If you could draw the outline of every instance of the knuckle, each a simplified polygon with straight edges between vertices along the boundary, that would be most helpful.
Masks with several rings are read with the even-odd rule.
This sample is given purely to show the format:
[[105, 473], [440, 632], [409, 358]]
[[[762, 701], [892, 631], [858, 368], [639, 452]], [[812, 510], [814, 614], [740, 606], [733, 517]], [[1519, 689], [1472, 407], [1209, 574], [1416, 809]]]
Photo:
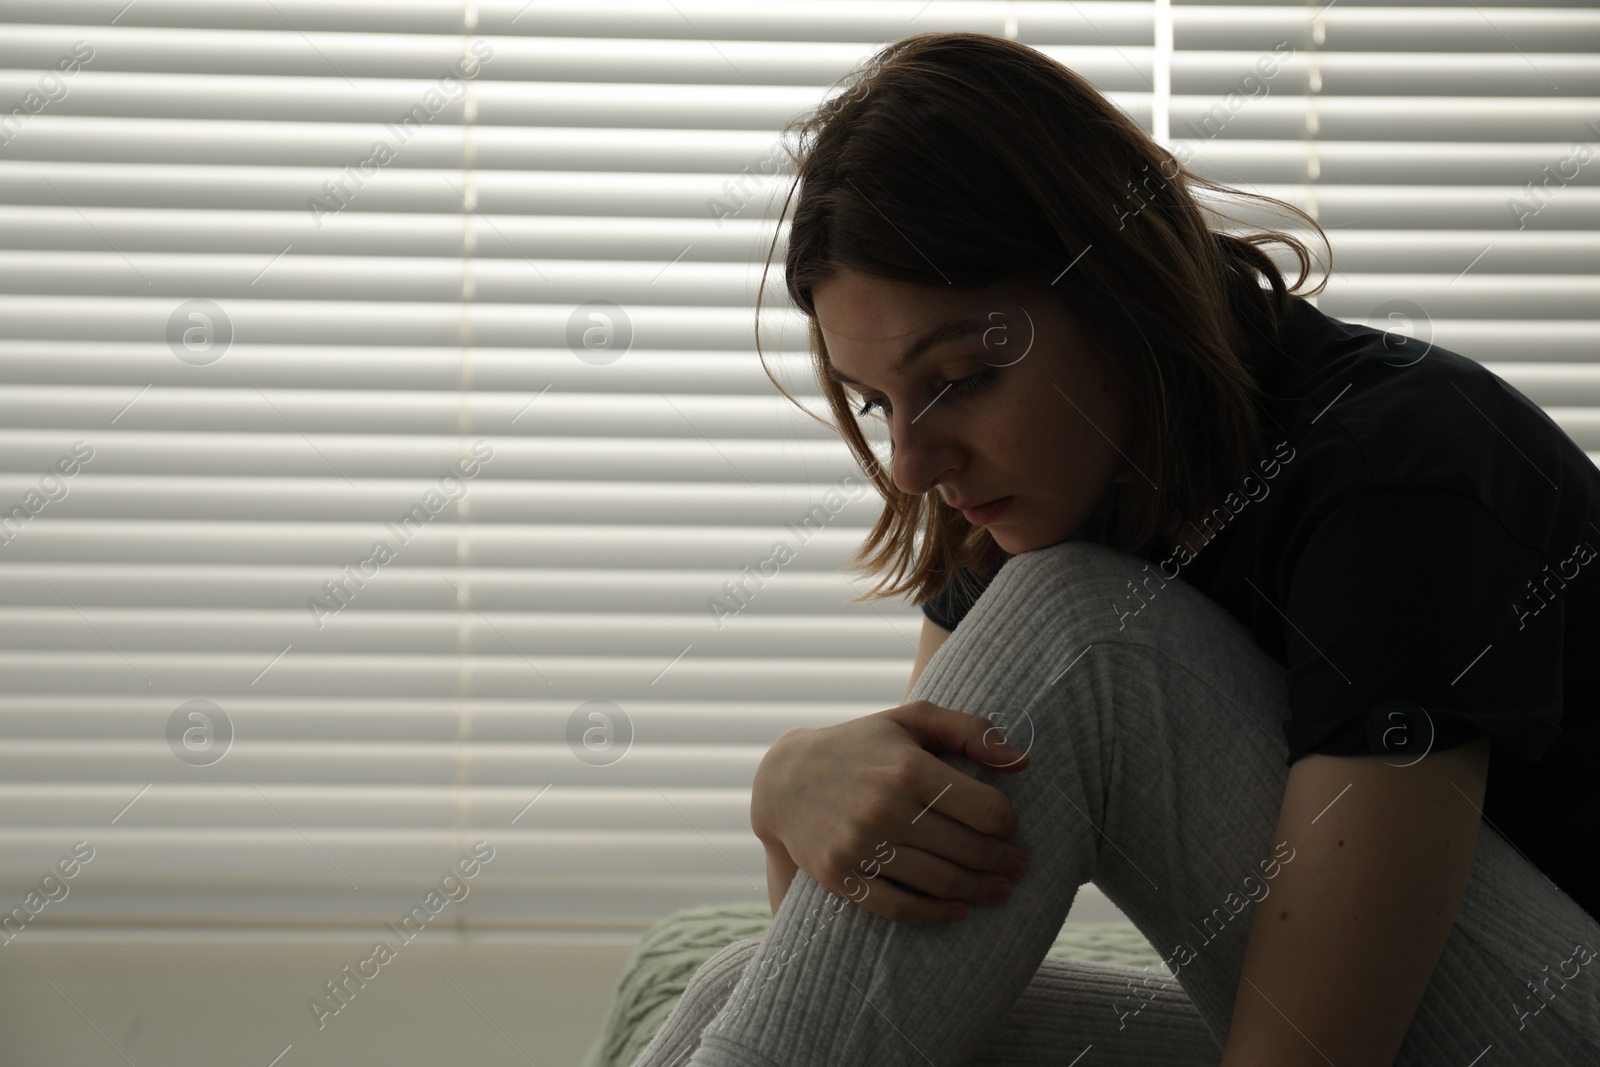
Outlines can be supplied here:
[[939, 872], [935, 879], [936, 884], [931, 891], [936, 896], [946, 899], [963, 899], [966, 895], [968, 883], [972, 880], [952, 871], [944, 870]]
[[841, 863], [837, 869], [837, 883], [842, 889], [842, 895], [855, 902], [862, 902], [870, 893], [869, 880], [855, 867], [847, 863]]
[[[859, 852], [862, 847], [862, 842], [867, 835], [869, 827], [885, 825], [892, 821], [897, 805], [895, 791], [891, 790], [876, 791], [866, 797], [861, 805], [860, 827], [855, 835], [857, 839], [850, 844]], [[862, 854], [870, 854], [870, 850]]]
[[990, 834], [1002, 834], [1007, 828], [1013, 816], [1012, 807], [1009, 800], [999, 790], [992, 793], [989, 817]]
[[887, 779], [896, 790], [904, 792], [915, 787], [920, 777], [918, 766], [912, 760], [902, 758], [890, 766]]
[[1010, 854], [1010, 847], [991, 837], [983, 838], [976, 851], [976, 862], [971, 865], [975, 869], [989, 871], [998, 871], [1004, 867]]

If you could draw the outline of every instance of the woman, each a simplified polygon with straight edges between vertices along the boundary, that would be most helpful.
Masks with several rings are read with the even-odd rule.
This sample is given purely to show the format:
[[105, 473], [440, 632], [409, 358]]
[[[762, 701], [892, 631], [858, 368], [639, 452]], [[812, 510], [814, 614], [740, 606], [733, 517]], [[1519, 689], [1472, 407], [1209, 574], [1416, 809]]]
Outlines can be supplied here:
[[[1214, 233], [1193, 191], [1229, 191], [1190, 172], [1078, 76], [1022, 44], [976, 33], [923, 34], [888, 45], [860, 77], [807, 120], [785, 284], [809, 320], [818, 378], [840, 431], [887, 504], [854, 562], [885, 579], [874, 596], [912, 595], [927, 618], [906, 705], [824, 729], [788, 731], [764, 758], [753, 788], [752, 825], [767, 848], [774, 920], [766, 938], [734, 944], [703, 966], [638, 1065], [1063, 1064], [1387, 1065], [1600, 1063], [1600, 878], [1594, 866], [1600, 697], [1600, 579], [1591, 576], [1600, 470], [1536, 405], [1469, 358], [1326, 316], [1295, 294], [1310, 270], [1307, 249], [1287, 233]], [[1093, 880], [1164, 957], [1160, 973], [1045, 956], [1078, 891]], [[884, 419], [893, 470], [881, 469], [857, 420]], [[1302, 269], [1290, 288], [1261, 244], [1288, 246]]]

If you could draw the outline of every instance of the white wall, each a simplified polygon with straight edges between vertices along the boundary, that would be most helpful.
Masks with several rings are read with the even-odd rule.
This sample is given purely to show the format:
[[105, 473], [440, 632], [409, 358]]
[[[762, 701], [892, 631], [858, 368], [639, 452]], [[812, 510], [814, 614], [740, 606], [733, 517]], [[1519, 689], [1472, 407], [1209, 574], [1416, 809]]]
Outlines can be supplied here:
[[577, 1067], [600, 1029], [634, 938], [568, 943], [417, 941], [405, 946], [319, 1030], [306, 1001], [345, 966], [369, 955], [371, 941], [267, 938], [161, 939], [124, 937], [89, 940], [23, 936], [0, 949], [0, 1062], [10, 1067], [155, 1067], [270, 1067], [301, 1067], [472, 1063], [484, 1067]]

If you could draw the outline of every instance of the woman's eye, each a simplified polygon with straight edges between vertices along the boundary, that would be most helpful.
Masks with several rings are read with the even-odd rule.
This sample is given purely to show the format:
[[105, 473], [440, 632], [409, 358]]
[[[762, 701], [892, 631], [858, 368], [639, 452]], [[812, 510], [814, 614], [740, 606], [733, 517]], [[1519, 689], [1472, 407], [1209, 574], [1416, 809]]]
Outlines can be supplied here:
[[[962, 395], [968, 395], [988, 384], [995, 372], [993, 368], [986, 369], [965, 378], [946, 383], [946, 388]], [[874, 398], [865, 402], [857, 412], [857, 418], [865, 418], [876, 408], [881, 409], [886, 414], [892, 414], [892, 406], [883, 398]]]

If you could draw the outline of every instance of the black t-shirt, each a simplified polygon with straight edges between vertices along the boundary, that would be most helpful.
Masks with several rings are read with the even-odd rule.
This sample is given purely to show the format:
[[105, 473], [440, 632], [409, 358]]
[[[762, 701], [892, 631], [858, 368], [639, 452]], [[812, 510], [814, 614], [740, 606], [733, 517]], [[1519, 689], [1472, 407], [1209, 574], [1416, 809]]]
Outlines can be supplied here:
[[[1291, 763], [1303, 754], [1381, 755], [1394, 766], [1489, 735], [1492, 747], [1483, 815], [1539, 869], [1593, 916], [1600, 916], [1600, 863], [1594, 858], [1600, 823], [1600, 575], [1600, 470], [1539, 406], [1471, 358], [1413, 339], [1334, 319], [1297, 296], [1279, 331], [1285, 353], [1262, 376], [1262, 457], [1249, 477], [1189, 536], [1206, 541], [1199, 555], [1157, 544], [1142, 553], [1162, 578], [1186, 580], [1241, 621], [1262, 649], [1286, 667], [1290, 716], [1283, 724]], [[948, 584], [921, 608], [933, 622], [953, 631], [973, 603]], [[1123, 487], [1115, 482], [1074, 538], [1104, 543]], [[1130, 592], [1125, 610], [1136, 613], [1144, 604]]]

